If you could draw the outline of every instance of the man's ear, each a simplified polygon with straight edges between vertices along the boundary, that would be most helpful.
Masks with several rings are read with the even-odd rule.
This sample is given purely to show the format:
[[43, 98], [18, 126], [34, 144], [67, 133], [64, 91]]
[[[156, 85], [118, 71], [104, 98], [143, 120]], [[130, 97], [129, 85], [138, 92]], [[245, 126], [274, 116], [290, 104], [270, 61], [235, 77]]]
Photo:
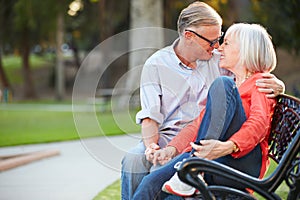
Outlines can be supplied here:
[[185, 38], [189, 40], [192, 39], [193, 35], [194, 36], [191, 32], [188, 31], [184, 31], [183, 34]]

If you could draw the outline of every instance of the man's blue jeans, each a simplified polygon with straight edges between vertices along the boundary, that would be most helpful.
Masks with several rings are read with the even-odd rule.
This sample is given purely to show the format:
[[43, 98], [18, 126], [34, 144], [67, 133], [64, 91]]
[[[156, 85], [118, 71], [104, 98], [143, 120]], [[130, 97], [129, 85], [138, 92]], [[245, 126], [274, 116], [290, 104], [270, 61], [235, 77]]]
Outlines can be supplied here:
[[[132, 197], [136, 189], [144, 177], [150, 173], [151, 172], [161, 167], [159, 166], [161, 165], [155, 166], [153, 166], [153, 164], [147, 160], [144, 153], [145, 151], [145, 147], [142, 141], [138, 144], [138, 145], [130, 149], [126, 155], [124, 157], [122, 161], [121, 178], [121, 192], [122, 200], [128, 200], [132, 199]], [[166, 146], [169, 141], [168, 140], [164, 138], [160, 138], [159, 142], [159, 146], [162, 148]]]
[[144, 177], [148, 174], [152, 165], [149, 161], [147, 161], [144, 153], [145, 151], [145, 147], [142, 141], [137, 146], [131, 149], [124, 157], [122, 161], [121, 183], [121, 187], [122, 197], [123, 200], [127, 200], [131, 199], [135, 190]]
[[[199, 129], [196, 142], [202, 139], [218, 139], [222, 141], [226, 141], [231, 136], [242, 126], [246, 119], [241, 99], [235, 84], [231, 78], [227, 77], [219, 77], [214, 81], [209, 90], [207, 101], [206, 110]], [[161, 191], [162, 185], [173, 176], [176, 171], [174, 165], [185, 158], [189, 158], [192, 152], [184, 153], [174, 158], [168, 163], [157, 170], [152, 172], [143, 178], [134, 195], [133, 199], [141, 199], [145, 200], [162, 199], [168, 195]], [[227, 165], [244, 172], [256, 177], [259, 176], [261, 165], [261, 150], [258, 144], [250, 153], [243, 157], [235, 160], [231, 155], [228, 155], [215, 160], [216, 161]], [[227, 185], [231, 187], [240, 188], [241, 185], [233, 181], [216, 176], [209, 176], [205, 175], [205, 179], [208, 184], [212, 183], [217, 184]]]

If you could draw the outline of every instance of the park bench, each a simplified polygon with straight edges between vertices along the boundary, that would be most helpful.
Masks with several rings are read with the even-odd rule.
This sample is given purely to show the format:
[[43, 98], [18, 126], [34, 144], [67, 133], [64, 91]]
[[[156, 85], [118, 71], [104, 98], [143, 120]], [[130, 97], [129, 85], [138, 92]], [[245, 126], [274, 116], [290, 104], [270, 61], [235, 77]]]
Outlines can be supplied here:
[[244, 190], [239, 190], [237, 189], [219, 185], [206, 185], [198, 178], [198, 174], [202, 172], [224, 177], [233, 180], [250, 189], [266, 199], [271, 200], [275, 200], [282, 199], [275, 192], [284, 180], [289, 188], [287, 200], [300, 200], [300, 134], [300, 100], [292, 96], [283, 94], [278, 96], [272, 120], [271, 131], [269, 141], [269, 147], [268, 156], [277, 163], [275, 170], [267, 177], [260, 179], [253, 177], [232, 168], [216, 162], [209, 160], [197, 158], [192, 158], [184, 161], [179, 168], [178, 175], [182, 181], [198, 189], [201, 193], [202, 199], [208, 200], [215, 199], [255, 199], [255, 197]]
[[[91, 103], [95, 103], [99, 107], [99, 111], [102, 112], [107, 111], [111, 109], [109, 104], [111, 103], [111, 100], [119, 100], [122, 96], [124, 97], [125, 95], [125, 100], [128, 100], [129, 97], [129, 102], [126, 104], [118, 105], [116, 106], [122, 106], [123, 109], [125, 105], [135, 109], [140, 105], [139, 99], [139, 95], [138, 90], [136, 91], [132, 91], [125, 88], [101, 88], [97, 89], [95, 94], [95, 98], [89, 99], [90, 104]], [[117, 109], [121, 109], [122, 108], [118, 107]]]

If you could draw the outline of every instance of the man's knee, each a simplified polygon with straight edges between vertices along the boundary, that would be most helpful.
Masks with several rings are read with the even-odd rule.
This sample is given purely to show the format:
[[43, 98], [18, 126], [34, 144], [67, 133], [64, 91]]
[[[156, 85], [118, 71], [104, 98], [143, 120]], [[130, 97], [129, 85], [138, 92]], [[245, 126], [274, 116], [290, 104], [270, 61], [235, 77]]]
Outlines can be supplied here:
[[135, 162], [141, 163], [142, 159], [145, 157], [144, 153], [145, 149], [144, 145], [141, 143], [138, 144], [138, 145], [130, 149], [125, 155], [122, 160], [122, 165], [132, 164], [130, 163]]
[[145, 155], [143, 154], [137, 153], [127, 152], [123, 158], [122, 161], [122, 165], [125, 166], [129, 164], [130, 165], [136, 164], [138, 163], [142, 163], [143, 157], [145, 157]]
[[123, 157], [122, 162], [122, 170], [123, 172], [136, 173], [144, 173], [149, 172], [150, 169], [152, 165], [146, 158], [144, 154], [131, 153], [129, 152]]

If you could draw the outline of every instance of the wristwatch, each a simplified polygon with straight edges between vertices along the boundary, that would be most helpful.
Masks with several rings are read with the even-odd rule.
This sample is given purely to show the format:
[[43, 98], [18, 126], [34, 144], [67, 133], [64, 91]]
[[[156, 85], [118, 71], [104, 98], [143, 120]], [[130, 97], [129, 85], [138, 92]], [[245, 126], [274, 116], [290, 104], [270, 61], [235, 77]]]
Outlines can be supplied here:
[[235, 144], [237, 143], [234, 143], [233, 148], [233, 153], [235, 153], [239, 151], [239, 147]]

